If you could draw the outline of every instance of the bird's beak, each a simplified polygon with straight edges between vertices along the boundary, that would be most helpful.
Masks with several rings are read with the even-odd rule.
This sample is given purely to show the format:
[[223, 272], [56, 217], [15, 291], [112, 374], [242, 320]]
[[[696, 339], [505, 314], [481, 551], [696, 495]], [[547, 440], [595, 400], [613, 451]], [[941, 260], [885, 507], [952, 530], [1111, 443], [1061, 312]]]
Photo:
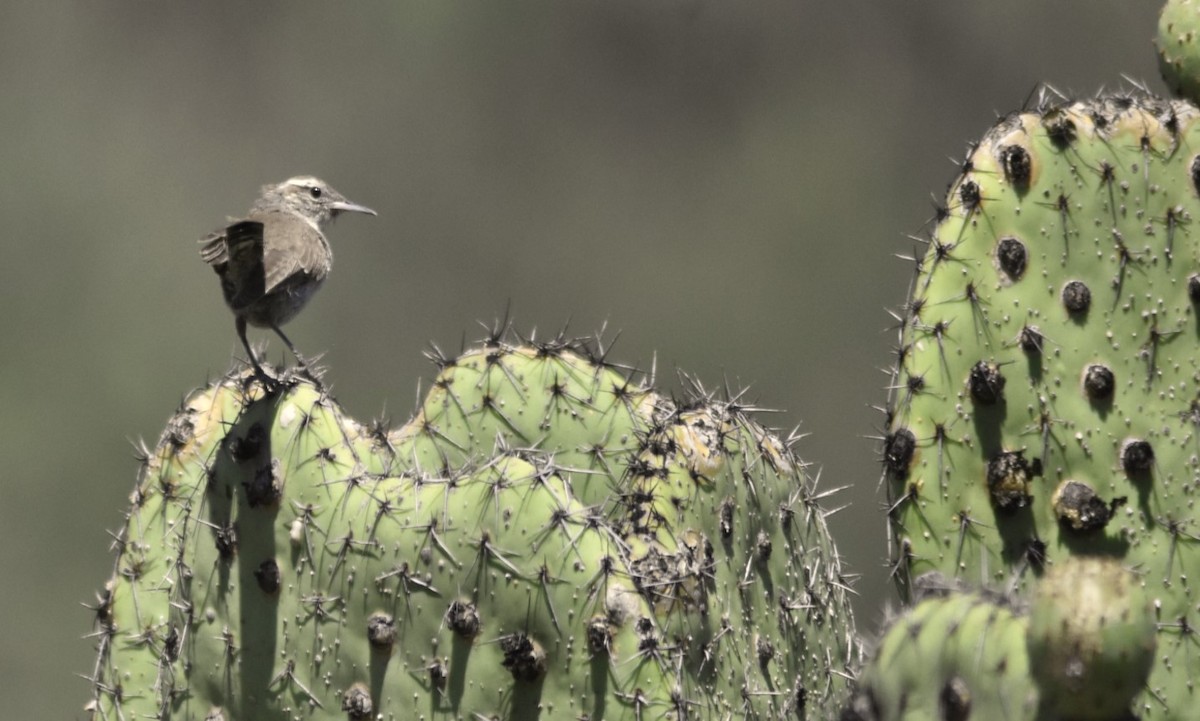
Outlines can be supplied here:
[[335, 201], [328, 206], [333, 210], [339, 212], [357, 212], [377, 216], [377, 212], [365, 206], [346, 201]]

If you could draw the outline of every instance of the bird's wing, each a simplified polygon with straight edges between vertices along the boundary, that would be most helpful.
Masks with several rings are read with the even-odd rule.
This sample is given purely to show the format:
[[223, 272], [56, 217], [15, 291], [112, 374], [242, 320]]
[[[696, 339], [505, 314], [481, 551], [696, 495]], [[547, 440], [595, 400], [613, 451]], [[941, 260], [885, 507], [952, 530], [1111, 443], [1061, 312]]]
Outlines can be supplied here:
[[202, 244], [200, 251], [201, 258], [208, 264], [215, 267], [220, 266], [228, 262], [228, 254], [226, 240], [226, 228], [213, 232], [198, 241]]
[[225, 262], [224, 268], [218, 267], [227, 302], [236, 311], [248, 306], [263, 296], [266, 291], [264, 267], [264, 223], [253, 220], [244, 220], [229, 225], [222, 234]]
[[256, 214], [251, 215], [263, 220], [263, 252], [262, 259], [265, 275], [264, 293], [270, 292], [298, 273], [303, 273], [320, 278], [326, 274], [329, 262], [327, 245], [323, 235], [311, 224], [296, 213], [282, 213]]

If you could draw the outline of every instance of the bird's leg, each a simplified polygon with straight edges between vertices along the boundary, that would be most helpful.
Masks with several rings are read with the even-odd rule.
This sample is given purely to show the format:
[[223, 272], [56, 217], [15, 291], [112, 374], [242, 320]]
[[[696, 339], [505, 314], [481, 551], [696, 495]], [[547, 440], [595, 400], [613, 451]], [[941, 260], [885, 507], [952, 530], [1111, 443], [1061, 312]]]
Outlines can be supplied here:
[[276, 386], [275, 380], [270, 377], [264, 370], [259, 363], [251, 346], [248, 341], [246, 334], [247, 323], [244, 318], [238, 316], [235, 321], [237, 333], [248, 355], [249, 361], [254, 370], [255, 376], [266, 388], [271, 389]]
[[319, 377], [312, 369], [306, 360], [298, 351], [287, 336], [281, 329], [277, 323], [270, 326], [283, 341], [296, 359], [304, 376], [313, 382], [320, 391], [324, 392], [325, 388]]

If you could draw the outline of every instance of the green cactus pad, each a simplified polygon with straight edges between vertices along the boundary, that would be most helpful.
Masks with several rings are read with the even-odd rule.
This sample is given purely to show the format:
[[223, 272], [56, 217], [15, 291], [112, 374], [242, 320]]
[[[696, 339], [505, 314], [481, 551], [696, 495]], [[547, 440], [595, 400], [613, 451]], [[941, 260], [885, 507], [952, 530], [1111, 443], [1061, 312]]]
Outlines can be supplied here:
[[1129, 713], [1130, 700], [1143, 688], [1154, 660], [1156, 627], [1150, 602], [1135, 576], [1111, 559], [1081, 558], [1050, 570], [1037, 586], [1031, 611], [1028, 638], [1031, 672], [1042, 690], [1042, 701], [1048, 713], [1081, 721], [1111, 721]]
[[604, 362], [602, 355], [580, 341], [514, 345], [495, 339], [454, 359], [435, 355], [439, 374], [413, 421], [396, 430], [356, 423], [310, 383], [291, 378], [278, 393], [266, 394], [248, 373], [233, 374], [189, 395], [146, 462], [120, 541], [117, 568], [97, 608], [99, 652], [91, 710], [94, 718], [233, 719], [568, 719], [719, 718], [747, 715], [823, 719], [844, 700], [859, 653], [840, 563], [827, 533], [813, 480], [785, 443], [750, 419], [751, 409], [733, 399], [719, 400], [698, 388], [681, 404], [666, 398]]
[[1134, 576], [1112, 560], [1068, 558], [1039, 582], [1032, 607], [1027, 614], [1021, 603], [996, 594], [933, 588], [931, 594], [889, 625], [861, 676], [858, 690], [840, 718], [850, 721], [1128, 721], [1132, 699], [1145, 683], [1154, 655], [1155, 627], [1147, 597]]
[[973, 593], [954, 593], [947, 596], [924, 600], [891, 624], [861, 676], [857, 694], [841, 717], [849, 721], [1030, 721], [1035, 718], [1038, 702], [1037, 688], [1030, 676], [1025, 642], [1027, 619], [1002, 602]]
[[978, 586], [999, 585], [1016, 574], [1018, 587], [1045, 563], [1078, 554], [1111, 556], [1136, 569], [1157, 603], [1161, 653], [1139, 711], [1148, 719], [1182, 719], [1195, 708], [1187, 699], [1193, 673], [1197, 595], [1188, 579], [1200, 574], [1198, 491], [1200, 487], [1200, 281], [1200, 113], [1189, 103], [1114, 94], [1087, 102], [1042, 107], [1003, 118], [970, 152], [962, 172], [953, 182], [919, 262], [911, 296], [902, 315], [898, 361], [883, 453], [889, 491], [895, 579], [907, 595], [915, 579], [930, 572]]
[[1164, 80], [1175, 95], [1196, 103], [1200, 97], [1200, 4], [1192, 0], [1168, 0], [1161, 11], [1156, 41], [1160, 71]]

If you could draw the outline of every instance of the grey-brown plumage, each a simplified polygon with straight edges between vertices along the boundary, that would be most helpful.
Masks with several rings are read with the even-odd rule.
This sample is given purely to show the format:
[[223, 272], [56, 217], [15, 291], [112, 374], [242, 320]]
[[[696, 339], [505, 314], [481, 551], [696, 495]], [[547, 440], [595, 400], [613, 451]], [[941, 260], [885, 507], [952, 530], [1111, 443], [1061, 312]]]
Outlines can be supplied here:
[[321, 180], [310, 176], [297, 176], [277, 185], [264, 186], [262, 194], [245, 218], [236, 221], [202, 239], [201, 256], [219, 275], [225, 300], [235, 316], [237, 333], [258, 376], [267, 379], [246, 338], [246, 324], [275, 330], [303, 367], [305, 362], [280, 327], [296, 315], [320, 286], [331, 269], [332, 253], [323, 230], [340, 212], [358, 212], [376, 215], [373, 210], [351, 202]]

